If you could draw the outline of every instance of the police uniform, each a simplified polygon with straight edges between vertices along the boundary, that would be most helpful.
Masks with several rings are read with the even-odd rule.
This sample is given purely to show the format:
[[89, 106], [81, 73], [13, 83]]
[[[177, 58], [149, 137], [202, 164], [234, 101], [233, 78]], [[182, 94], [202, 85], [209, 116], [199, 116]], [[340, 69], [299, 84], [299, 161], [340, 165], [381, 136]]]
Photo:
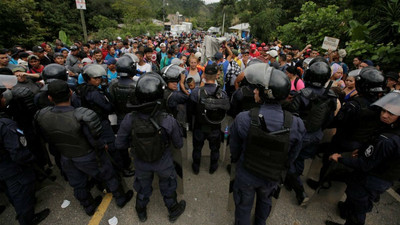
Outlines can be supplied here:
[[[193, 151], [192, 155], [193, 161], [192, 167], [195, 173], [199, 170], [201, 158], [201, 153], [205, 140], [208, 140], [211, 152], [210, 159], [210, 173], [213, 173], [218, 167], [218, 162], [220, 154], [221, 134], [221, 123], [217, 124], [211, 124], [205, 121], [204, 117], [203, 112], [199, 112], [200, 104], [201, 93], [201, 89], [205, 90], [206, 94], [210, 96], [215, 94], [220, 87], [215, 84], [206, 83], [203, 87], [196, 87], [192, 92], [190, 96], [190, 100], [196, 104], [196, 112], [193, 133]], [[221, 91], [222, 97], [224, 99], [229, 99], [225, 91]]]
[[[46, 218], [51, 210], [46, 209], [36, 215], [34, 214], [35, 198], [35, 183], [36, 179], [33, 171], [30, 166], [35, 162], [35, 158], [27, 147], [27, 141], [22, 130], [18, 129], [17, 123], [7, 117], [2, 108], [0, 115], [0, 185], [5, 191], [10, 202], [14, 207], [17, 215], [17, 219], [20, 225], [35, 225]], [[7, 90], [1, 84], [1, 100], [5, 99], [6, 105], [7, 105], [12, 96], [11, 91]]]
[[[231, 162], [236, 164], [236, 175], [233, 187], [235, 206], [235, 225], [246, 225], [250, 224], [251, 212], [255, 195], [257, 196], [255, 214], [255, 220], [254, 224], [259, 225], [264, 224], [270, 213], [271, 209], [271, 196], [278, 188], [280, 174], [285, 166], [289, 163], [293, 162], [301, 148], [303, 136], [305, 132], [304, 124], [301, 119], [288, 113], [283, 111], [281, 105], [276, 102], [268, 102], [260, 106], [258, 113], [256, 113], [260, 118], [261, 114], [265, 120], [264, 125], [260, 120], [260, 125], [266, 127], [269, 132], [274, 132], [280, 130], [285, 126], [289, 124], [290, 133], [287, 137], [287, 149], [281, 149], [279, 155], [287, 153], [287, 160], [278, 165], [274, 164], [269, 164], [267, 171], [261, 171], [255, 172], [249, 169], [245, 166], [246, 162], [246, 151], [249, 152], [249, 134], [254, 123], [251, 112], [247, 111], [239, 113], [230, 128], [230, 140]], [[269, 90], [274, 93], [276, 99], [283, 99], [289, 94], [290, 88], [290, 83], [286, 75], [282, 71], [266, 69], [270, 66], [260, 64], [259, 72], [253, 73], [246, 75], [250, 83], [263, 85], [261, 89], [269, 85]], [[261, 148], [267, 149], [274, 143], [268, 143], [265, 141], [260, 140], [256, 143], [252, 143]], [[268, 173], [268, 171], [273, 171], [278, 175], [277, 180], [263, 177], [260, 173]], [[270, 82], [265, 84], [259, 80], [269, 76]], [[291, 124], [286, 121], [291, 116]], [[247, 161], [248, 165], [256, 162]], [[256, 79], [251, 78], [256, 76], [260, 77]], [[283, 160], [274, 159], [278, 162]], [[254, 152], [249, 154], [259, 154]], [[271, 160], [274, 160], [271, 155]], [[265, 68], [267, 71], [265, 75]]]
[[17, 129], [17, 124], [12, 120], [5, 118], [0, 118], [0, 130], [2, 146], [1, 147], [0, 174], [1, 180], [5, 186], [7, 194], [16, 211], [19, 223], [22, 224], [30, 224], [34, 216], [34, 210], [35, 200], [34, 196], [35, 190], [35, 173], [26, 165], [34, 161], [34, 157], [26, 147], [27, 143], [22, 131]]
[[164, 92], [164, 96], [163, 97], [165, 104], [167, 112], [172, 114], [176, 120], [177, 119], [180, 124], [184, 124], [186, 121], [186, 104], [189, 97], [185, 94], [177, 89], [175, 90], [170, 89], [168, 86], [169, 83], [176, 83], [176, 86], [184, 74], [185, 69], [176, 65], [172, 64], [163, 68], [161, 72], [162, 73], [162, 77], [167, 84], [167, 86]]
[[[145, 106], [147, 104], [155, 102], [157, 99], [162, 100], [163, 90], [165, 84], [160, 76], [154, 73], [147, 73], [139, 78], [138, 85], [136, 90], [137, 98], [140, 104], [137, 112], [127, 114], [121, 123], [116, 140], [116, 149], [126, 149], [132, 146], [133, 150], [134, 162], [136, 171], [134, 183], [134, 187], [137, 192], [136, 205], [136, 210], [141, 221], [144, 222], [147, 218], [146, 208], [153, 190], [152, 185], [154, 174], [158, 174], [160, 190], [163, 197], [165, 205], [168, 208], [170, 221], [175, 221], [180, 214], [184, 211], [185, 203], [183, 200], [178, 204], [176, 191], [177, 185], [177, 179], [171, 151], [169, 145], [173, 145], [176, 148], [182, 148], [183, 144], [180, 127], [176, 120], [170, 115], [164, 113], [159, 110], [154, 109], [155, 105]], [[139, 155], [136, 145], [132, 140], [136, 138], [133, 123], [139, 120], [150, 120], [150, 117], [155, 119], [161, 129], [161, 139], [164, 146], [157, 150], [154, 154], [160, 156], [155, 158], [154, 155], [148, 155], [151, 160], [144, 160], [149, 158]], [[151, 141], [150, 144], [156, 144]]]
[[[336, 134], [333, 136], [332, 141], [323, 157], [323, 166], [320, 173], [320, 183], [323, 182], [323, 178], [325, 177], [330, 165], [329, 159], [329, 155], [336, 152], [351, 152], [359, 148], [374, 135], [376, 131], [380, 129], [381, 124], [378, 119], [380, 112], [370, 107], [370, 104], [377, 99], [378, 94], [383, 92], [383, 86], [384, 78], [381, 73], [381, 72], [372, 67], [366, 67], [359, 71], [359, 73], [354, 74], [356, 82], [356, 87], [360, 96], [356, 96], [352, 100], [345, 103], [341, 108], [333, 120], [331, 126], [337, 128]], [[307, 183], [311, 186], [315, 186], [316, 182], [308, 179]]]
[[[116, 166], [116, 169], [120, 169], [124, 168], [122, 157], [119, 150], [118, 152], [115, 148], [115, 135], [112, 128], [107, 116], [114, 112], [114, 106], [109, 100], [106, 93], [102, 90], [90, 84], [83, 84], [77, 87], [77, 91], [73, 94], [71, 103], [75, 108], [83, 106], [90, 109], [94, 111], [100, 119], [103, 130], [101, 135], [101, 139], [108, 145], [108, 152], [113, 160], [114, 166]], [[84, 76], [93, 77], [101, 77], [105, 71], [100, 65], [92, 65], [86, 68], [84, 72]]]
[[[100, 202], [102, 198], [93, 198], [87, 187], [88, 175], [98, 180], [105, 182], [115, 198], [118, 206], [123, 207], [131, 198], [133, 194], [131, 190], [125, 194], [122, 187], [119, 183], [117, 176], [113, 169], [112, 165], [105, 153], [105, 143], [97, 138], [101, 137], [102, 128], [101, 124], [95, 112], [85, 108], [75, 108], [71, 106], [57, 106], [51, 107], [47, 107], [39, 111], [35, 116], [35, 121], [42, 132], [44, 137], [61, 155], [61, 164], [63, 171], [69, 179], [69, 183], [74, 189], [74, 197], [79, 200], [88, 215], [92, 215]], [[49, 86], [49, 95], [53, 96], [59, 93], [65, 94], [69, 94], [69, 90], [65, 81], [54, 81]], [[51, 86], [54, 86], [53, 91], [50, 91]]]
[[[392, 186], [394, 181], [398, 180], [400, 176], [400, 129], [399, 118], [391, 124], [383, 123], [385, 128], [377, 137], [372, 138], [359, 149], [357, 157], [346, 158], [339, 155], [337, 161], [354, 170], [346, 180], [347, 187], [346, 192], [347, 197], [345, 202], [340, 202], [339, 205], [340, 216], [346, 220], [346, 225], [361, 225], [365, 224], [366, 217], [366, 213], [371, 211], [373, 207], [373, 203], [379, 198], [379, 196]], [[400, 115], [400, 93], [392, 93], [372, 104], [381, 107], [389, 113], [398, 116]], [[328, 220], [325, 224], [338, 224]]]

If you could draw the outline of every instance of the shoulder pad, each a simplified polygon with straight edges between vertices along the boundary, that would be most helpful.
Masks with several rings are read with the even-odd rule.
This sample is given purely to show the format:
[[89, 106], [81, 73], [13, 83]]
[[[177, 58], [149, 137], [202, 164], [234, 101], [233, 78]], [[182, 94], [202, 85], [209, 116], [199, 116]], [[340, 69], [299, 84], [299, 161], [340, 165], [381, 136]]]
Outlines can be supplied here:
[[34, 117], [36, 119], [40, 116], [50, 111], [53, 107], [54, 106], [49, 106], [47, 107], [46, 107], [37, 111]]
[[77, 120], [86, 124], [89, 128], [91, 132], [95, 139], [96, 139], [100, 136], [102, 132], [102, 128], [100, 120], [96, 113], [94, 111], [87, 108], [81, 107], [79, 107], [74, 110], [74, 115]]
[[331, 89], [330, 89], [327, 94], [328, 97], [336, 98], [340, 97]]
[[301, 94], [305, 97], [307, 98], [311, 98], [313, 95], [313, 91], [311, 89], [307, 88], [304, 88], [300, 90], [300, 94]]
[[16, 87], [11, 90], [13, 95], [13, 97], [21, 98], [33, 96], [33, 94], [31, 90], [29, 88], [25, 87]]

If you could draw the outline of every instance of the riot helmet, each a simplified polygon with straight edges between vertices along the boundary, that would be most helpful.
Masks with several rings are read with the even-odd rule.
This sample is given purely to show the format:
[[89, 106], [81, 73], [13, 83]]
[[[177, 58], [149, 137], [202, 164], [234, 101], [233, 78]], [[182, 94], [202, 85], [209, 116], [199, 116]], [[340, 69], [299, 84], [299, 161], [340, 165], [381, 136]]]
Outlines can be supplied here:
[[88, 82], [89, 80], [89, 78], [93, 78], [100, 77], [108, 75], [107, 74], [106, 70], [101, 65], [95, 64], [89, 64], [91, 65], [87, 65], [82, 74], [85, 81]]
[[247, 67], [244, 72], [245, 72], [245, 76], [247, 80], [250, 84], [256, 85], [259, 90], [260, 94], [260, 98], [264, 101], [269, 100], [281, 100], [285, 99], [289, 95], [291, 84], [289, 79], [287, 75], [281, 71], [274, 68], [265, 63], [259, 63]]
[[138, 57], [135, 55], [130, 53], [126, 53], [120, 58], [118, 60], [116, 64], [116, 69], [120, 77], [128, 77], [126, 76], [132, 77], [136, 75], [137, 73], [137, 65], [139, 61]]
[[372, 106], [377, 106], [388, 111], [393, 114], [397, 116], [400, 116], [400, 91], [396, 90], [389, 93], [383, 97], [372, 104]]
[[304, 80], [306, 84], [311, 86], [318, 87], [324, 87], [325, 83], [328, 81], [331, 76], [331, 69], [327, 62], [324, 58], [320, 57], [317, 57], [310, 62], [309, 67], [305, 72], [304, 76]]
[[379, 71], [375, 68], [371, 66], [363, 68], [362, 68], [360, 72], [358, 72], [360, 73], [355, 75], [355, 79], [356, 89], [359, 94], [364, 95], [373, 95], [377, 93], [381, 93], [384, 92], [384, 87], [383, 89], [385, 79], [381, 72]]
[[179, 82], [179, 81], [181, 77], [180, 75], [185, 71], [185, 69], [176, 65], [171, 64], [171, 65], [168, 66], [163, 68], [161, 72], [162, 76], [162, 77], [166, 83], [173, 82]]
[[0, 95], [5, 98], [5, 105], [3, 106], [7, 107], [12, 99], [13, 97], [12, 93], [10, 89], [14, 87], [17, 83], [17, 78], [16, 76], [4, 75], [0, 75]]
[[152, 72], [148, 72], [143, 75], [139, 78], [137, 83], [135, 93], [136, 91], [136, 97], [138, 101], [140, 104], [157, 101], [158, 99], [162, 99], [163, 97], [164, 91], [166, 84], [160, 75], [156, 73]]
[[45, 83], [49, 83], [55, 79], [57, 79], [67, 81], [68, 77], [67, 71], [65, 67], [55, 63], [53, 63], [48, 65], [47, 65], [42, 72], [42, 76]]

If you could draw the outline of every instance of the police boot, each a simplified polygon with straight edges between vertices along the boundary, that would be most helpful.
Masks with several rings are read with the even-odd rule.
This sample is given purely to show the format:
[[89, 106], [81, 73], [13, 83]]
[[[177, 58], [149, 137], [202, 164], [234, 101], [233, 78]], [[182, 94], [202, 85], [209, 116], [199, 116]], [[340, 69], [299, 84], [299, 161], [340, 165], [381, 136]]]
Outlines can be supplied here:
[[294, 185], [296, 186], [292, 186], [296, 194], [296, 198], [299, 205], [302, 206], [306, 205], [306, 204], [309, 200], [309, 198], [307, 194], [305, 193], [304, 188], [305, 187], [298, 185]]
[[193, 160], [192, 167], [193, 172], [196, 176], [197, 175], [199, 174], [200, 160]]
[[50, 211], [51, 210], [47, 208], [45, 209], [40, 212], [35, 214], [32, 220], [32, 225], [36, 225], [40, 223], [42, 221], [49, 215]]
[[102, 197], [100, 196], [98, 196], [94, 199], [92, 198], [86, 202], [88, 202], [88, 204], [83, 205], [86, 213], [87, 215], [92, 216], [102, 201]]
[[218, 160], [216, 161], [211, 161], [210, 164], [209, 173], [212, 174], [218, 169]]
[[140, 222], [145, 222], [147, 219], [147, 211], [146, 207], [144, 208], [139, 208], [137, 207], [135, 208]]
[[119, 208], [123, 208], [132, 198], [133, 196], [133, 192], [132, 190], [128, 190], [125, 194], [121, 185], [120, 185], [117, 191], [117, 193], [113, 193], [113, 194], [116, 199], [117, 205]]
[[175, 204], [168, 209], [169, 213], [169, 220], [171, 223], [175, 222], [178, 218], [185, 210], [186, 204], [185, 200], [181, 200], [178, 204], [177, 201]]

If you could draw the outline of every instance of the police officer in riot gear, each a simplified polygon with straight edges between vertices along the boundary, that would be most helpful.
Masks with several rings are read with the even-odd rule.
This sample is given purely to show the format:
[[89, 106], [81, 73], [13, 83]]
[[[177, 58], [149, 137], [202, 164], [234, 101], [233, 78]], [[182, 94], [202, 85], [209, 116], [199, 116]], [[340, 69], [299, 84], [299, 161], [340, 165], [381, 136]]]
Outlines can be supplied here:
[[375, 67], [365, 67], [358, 73], [351, 73], [355, 78], [358, 95], [354, 97], [343, 105], [333, 120], [330, 126], [337, 128], [336, 132], [332, 139], [331, 143], [326, 151], [323, 158], [323, 166], [320, 173], [320, 181], [318, 182], [308, 179], [307, 184], [312, 188], [316, 188], [323, 183], [330, 164], [328, 156], [335, 152], [351, 152], [361, 147], [363, 143], [369, 140], [372, 135], [378, 130], [381, 124], [377, 119], [379, 116], [379, 110], [370, 107], [370, 104], [377, 100], [379, 95], [384, 92], [384, 76]]
[[[34, 102], [36, 106], [36, 110], [44, 108], [50, 106], [54, 106], [54, 103], [50, 102], [47, 91], [48, 87], [48, 84], [56, 80], [61, 80], [66, 81], [68, 80], [68, 76], [67, 71], [65, 67], [58, 64], [53, 63], [46, 66], [43, 71], [41, 75], [45, 83], [45, 85], [41, 88], [40, 92], [35, 95], [34, 98]], [[54, 156], [55, 162], [57, 166], [60, 170], [63, 175], [62, 168], [60, 162], [60, 158], [61, 156], [59, 152], [55, 150], [53, 145], [49, 144], [48, 148], [50, 153]], [[65, 176], [63, 178], [67, 179]]]
[[[338, 162], [354, 170], [346, 180], [347, 185], [346, 194], [347, 197], [345, 202], [339, 202], [339, 206], [340, 216], [346, 220], [346, 225], [361, 225], [365, 224], [366, 214], [372, 210], [374, 201], [400, 178], [400, 122], [399, 118], [400, 114], [400, 92], [395, 91], [390, 93], [371, 105], [380, 107], [380, 112], [379, 121], [383, 126], [378, 135], [372, 137], [358, 149], [354, 152], [352, 158], [347, 158], [338, 153], [333, 154], [328, 158], [333, 161]], [[330, 221], [326, 221], [326, 225], [339, 225]]]
[[68, 76], [67, 71], [63, 66], [53, 63], [55, 64], [50, 64], [45, 67], [41, 74], [44, 81], [46, 85], [41, 89], [39, 93], [35, 95], [35, 103], [38, 109], [41, 109], [48, 106], [52, 106], [52, 103], [48, 100], [47, 89], [47, 84], [57, 79], [66, 81], [68, 80]]
[[[117, 61], [116, 65], [116, 69], [118, 73], [118, 78], [113, 80], [110, 85], [109, 90], [112, 101], [115, 107], [115, 112], [117, 116], [117, 131], [121, 122], [127, 113], [132, 111], [127, 107], [127, 103], [135, 105], [137, 104], [135, 94], [136, 82], [138, 81], [133, 79], [137, 73], [137, 64], [139, 60], [136, 55], [130, 53], [126, 53]], [[120, 153], [122, 157], [122, 161], [124, 170], [124, 176], [133, 176], [135, 171], [130, 168], [131, 163], [131, 159], [129, 155], [128, 149], [119, 149]]]
[[[176, 65], [172, 64], [163, 68], [161, 72], [162, 73], [162, 77], [167, 84], [166, 88], [164, 92], [164, 99], [166, 107], [168, 113], [171, 113], [182, 125], [185, 121], [185, 110], [184, 106], [189, 97], [182, 92], [178, 90], [178, 83], [180, 80], [181, 76], [185, 71], [185, 69]], [[178, 116], [179, 113], [179, 118]]]
[[[42, 221], [49, 215], [50, 209], [46, 209], [34, 215], [35, 195], [35, 175], [30, 165], [35, 161], [35, 158], [27, 147], [27, 142], [25, 137], [23, 131], [17, 128], [17, 124], [6, 116], [5, 110], [12, 97], [11, 91], [7, 89], [2, 83], [0, 86], [0, 168], [0, 178], [2, 189], [7, 190], [7, 196], [14, 207], [17, 214], [17, 218], [20, 225], [34, 225], [38, 224]], [[15, 78], [15, 84], [17, 78], [8, 76], [8, 78]]]
[[288, 190], [294, 190], [299, 205], [305, 204], [308, 200], [308, 197], [304, 190], [300, 177], [302, 175], [304, 168], [304, 160], [310, 158], [314, 157], [317, 152], [317, 147], [323, 136], [323, 130], [334, 117], [334, 113], [338, 104], [340, 107], [340, 104], [335, 93], [330, 90], [331, 82], [325, 89], [324, 86], [331, 76], [331, 69], [326, 60], [321, 57], [313, 59], [310, 63], [309, 67], [306, 71], [304, 79], [307, 87], [295, 94], [293, 100], [287, 108], [291, 112], [299, 114], [302, 119], [303, 119], [307, 132], [303, 140], [303, 148], [295, 161], [290, 167], [285, 180], [285, 185]]
[[74, 189], [74, 197], [79, 200], [88, 215], [93, 215], [102, 198], [99, 195], [95, 200], [87, 188], [88, 176], [106, 183], [116, 200], [117, 205], [122, 208], [129, 202], [133, 195], [132, 189], [125, 193], [111, 164], [105, 153], [109, 145], [103, 142], [101, 133], [103, 133], [102, 124], [95, 112], [89, 109], [81, 107], [74, 109], [70, 102], [71, 92], [66, 81], [56, 80], [49, 84], [48, 89], [49, 98], [56, 106], [43, 108], [35, 116], [35, 121], [43, 136], [61, 155], [61, 161], [62, 169], [68, 178], [70, 184]]
[[126, 107], [127, 103], [136, 104], [135, 96], [135, 92], [136, 82], [132, 79], [137, 73], [137, 64], [139, 60], [135, 54], [126, 53], [117, 61], [116, 65], [116, 69], [118, 73], [118, 79], [114, 79], [111, 83], [109, 88], [112, 101], [115, 106], [115, 110], [117, 117], [117, 125], [119, 125], [127, 113], [131, 111]]
[[104, 69], [101, 65], [96, 65], [92, 64], [85, 69], [83, 73], [83, 77], [86, 83], [80, 85], [75, 92], [72, 97], [72, 105], [76, 108], [81, 107], [85, 107], [90, 109], [94, 111], [100, 119], [102, 125], [103, 131], [101, 135], [101, 139], [108, 145], [108, 152], [116, 169], [124, 173], [124, 176], [132, 176], [134, 173], [125, 173], [129, 167], [124, 167], [123, 160], [119, 150], [117, 151], [114, 144], [115, 140], [115, 136], [110, 123], [108, 117], [114, 110], [114, 106], [109, 100], [110, 98], [108, 94], [98, 87], [102, 81], [102, 77], [106, 75], [106, 71]]
[[[229, 111], [228, 110], [228, 115], [233, 116], [231, 117], [235, 118], [237, 114], [243, 111], [247, 111], [251, 109], [252, 108], [256, 107], [260, 104], [254, 101], [254, 92], [253, 94], [254, 89], [247, 81], [244, 77], [242, 81], [241, 79], [239, 90], [238, 88], [232, 95], [231, 100], [231, 107]], [[248, 66], [259, 63], [265, 63], [260, 60], [256, 58], [249, 61], [247, 66]], [[239, 76], [245, 76], [245, 73], [249, 73], [251, 71], [249, 70], [244, 70], [246, 71], [242, 71], [242, 72]]]
[[221, 71], [216, 63], [206, 65], [205, 72], [205, 79], [206, 81], [204, 87], [196, 87], [192, 92], [190, 96], [191, 102], [195, 104], [195, 117], [193, 133], [193, 148], [192, 159], [193, 157], [192, 169], [195, 174], [199, 173], [201, 154], [205, 139], [207, 139], [209, 143], [209, 147], [211, 151], [209, 173], [212, 174], [217, 170], [218, 166], [219, 155], [221, 139], [221, 123], [225, 117], [226, 111], [229, 110], [229, 99], [225, 91], [215, 82], [217, 77]]
[[160, 75], [151, 72], [143, 75], [139, 78], [136, 88], [136, 95], [139, 105], [134, 107], [135, 111], [126, 115], [117, 134], [116, 145], [117, 149], [125, 149], [131, 146], [134, 157], [134, 161], [136, 172], [135, 176], [134, 187], [137, 192], [136, 203], [135, 207], [140, 221], [143, 222], [147, 220], [147, 210], [146, 208], [152, 193], [152, 183], [155, 172], [158, 175], [159, 179], [160, 190], [169, 213], [169, 219], [172, 223], [185, 211], [186, 202], [182, 199], [178, 204], [176, 191], [177, 185], [177, 180], [170, 147], [170, 143], [176, 148], [182, 148], [183, 144], [181, 131], [178, 123], [173, 117], [165, 113], [160, 110], [164, 93], [165, 83]]
[[255, 86], [254, 93], [254, 97], [255, 101], [261, 103], [261, 106], [252, 110], [239, 113], [230, 128], [230, 140], [231, 162], [237, 164], [236, 177], [233, 186], [235, 205], [235, 225], [246, 225], [251, 224], [250, 220], [254, 197], [257, 194], [254, 224], [259, 225], [264, 224], [270, 213], [271, 209], [271, 196], [278, 189], [278, 185], [282, 178], [281, 176], [289, 163], [293, 162], [301, 148], [302, 140], [305, 130], [304, 125], [301, 119], [282, 109], [280, 102], [288, 96], [290, 89], [290, 82], [286, 74], [265, 64], [260, 63], [250, 66], [245, 69], [253, 72], [246, 73], [245, 77], [249, 83]]

